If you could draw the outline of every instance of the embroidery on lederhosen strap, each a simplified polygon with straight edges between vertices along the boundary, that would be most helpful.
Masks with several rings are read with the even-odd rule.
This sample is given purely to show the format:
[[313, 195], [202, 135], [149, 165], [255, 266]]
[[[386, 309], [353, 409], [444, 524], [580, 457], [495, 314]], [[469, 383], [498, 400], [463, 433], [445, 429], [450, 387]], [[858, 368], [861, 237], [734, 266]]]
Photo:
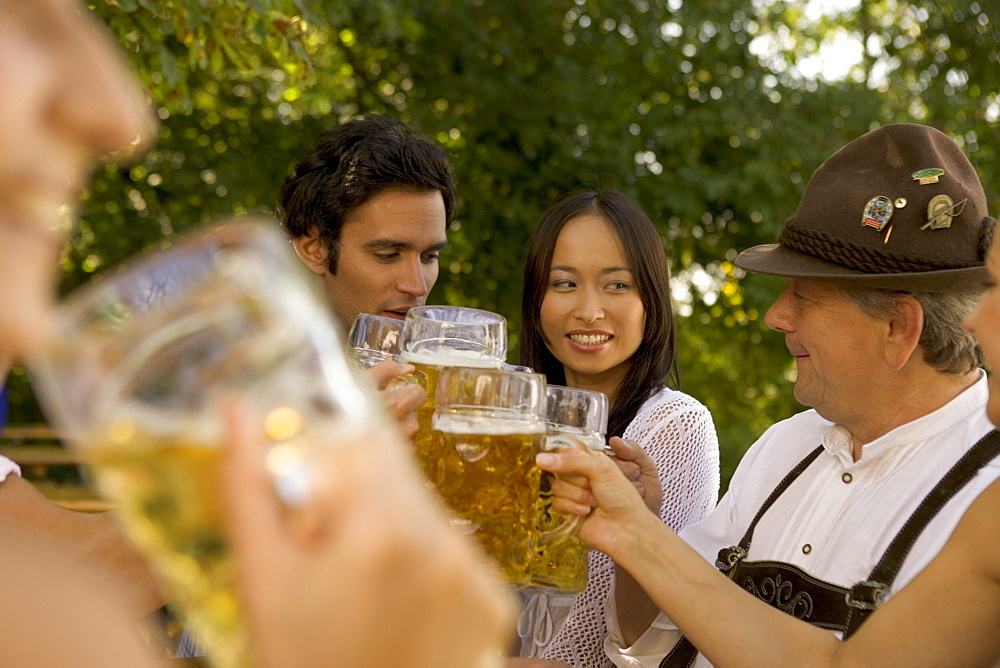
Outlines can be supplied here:
[[[745, 557], [749, 549], [754, 529], [761, 517], [777, 499], [820, 454], [824, 450], [822, 444], [812, 451], [802, 460], [782, 479], [764, 502], [752, 520], [739, 545], [720, 550], [715, 566], [722, 572], [731, 574], [732, 569]], [[683, 634], [678, 642], [660, 663], [660, 668], [685, 668], [693, 663], [699, 651]]]

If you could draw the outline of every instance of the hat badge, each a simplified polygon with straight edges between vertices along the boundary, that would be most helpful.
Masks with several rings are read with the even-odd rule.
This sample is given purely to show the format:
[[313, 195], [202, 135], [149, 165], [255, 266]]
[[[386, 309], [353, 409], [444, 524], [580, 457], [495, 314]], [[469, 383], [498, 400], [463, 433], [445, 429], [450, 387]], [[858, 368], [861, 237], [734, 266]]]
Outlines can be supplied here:
[[932, 168], [927, 168], [916, 171], [910, 175], [912, 179], [918, 181], [920, 185], [924, 185], [936, 183], [939, 181], [939, 177], [945, 174], [944, 169], [936, 167]]
[[946, 229], [951, 226], [952, 219], [962, 213], [968, 200], [964, 199], [956, 203], [947, 194], [939, 194], [932, 198], [928, 204], [927, 214], [928, 220], [920, 229], [923, 230], [930, 228], [931, 230]]
[[887, 197], [881, 195], [871, 198], [865, 205], [862, 218], [863, 225], [868, 226], [880, 231], [888, 224], [894, 210], [893, 202]]

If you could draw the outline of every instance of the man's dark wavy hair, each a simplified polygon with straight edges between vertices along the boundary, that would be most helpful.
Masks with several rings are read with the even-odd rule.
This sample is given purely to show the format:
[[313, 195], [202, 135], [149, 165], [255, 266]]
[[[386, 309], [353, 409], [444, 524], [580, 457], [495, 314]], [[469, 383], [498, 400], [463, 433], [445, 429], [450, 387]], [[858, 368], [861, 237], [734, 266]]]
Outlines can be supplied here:
[[417, 193], [439, 191], [443, 197], [447, 224], [451, 223], [455, 207], [455, 181], [443, 149], [417, 137], [411, 129], [390, 117], [374, 114], [347, 121], [323, 133], [314, 151], [301, 160], [286, 179], [280, 194], [278, 210], [282, 226], [293, 239], [317, 231], [327, 254], [329, 271], [336, 274], [341, 230], [353, 210], [384, 190], [395, 189]]

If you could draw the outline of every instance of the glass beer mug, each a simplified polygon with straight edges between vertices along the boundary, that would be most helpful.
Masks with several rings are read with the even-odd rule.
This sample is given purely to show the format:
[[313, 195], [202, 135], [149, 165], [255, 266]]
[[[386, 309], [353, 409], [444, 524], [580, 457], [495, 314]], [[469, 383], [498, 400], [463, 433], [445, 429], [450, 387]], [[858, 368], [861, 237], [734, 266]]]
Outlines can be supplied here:
[[[608, 399], [604, 393], [550, 385], [546, 389], [546, 429], [550, 437], [571, 436], [590, 449], [604, 451], [606, 447], [605, 435], [608, 421]], [[579, 593], [586, 588], [588, 571], [588, 549], [579, 538], [572, 536], [562, 542], [539, 545], [530, 566], [530, 587], [554, 589], [568, 593]], [[559, 526], [565, 520], [551, 509], [550, 474], [543, 474], [541, 482], [541, 492], [537, 509], [538, 524], [543, 533]]]
[[426, 465], [428, 453], [432, 446], [432, 418], [434, 413], [438, 378], [442, 368], [455, 366], [498, 369], [504, 365], [507, 353], [507, 337], [506, 320], [499, 314], [472, 308], [445, 306], [424, 306], [409, 309], [404, 322], [399, 361], [414, 365], [417, 369], [408, 380], [420, 383], [427, 392], [427, 400], [418, 410], [418, 432], [415, 439], [415, 447], [418, 460], [422, 465]]
[[352, 324], [348, 336], [348, 353], [356, 369], [361, 370], [373, 367], [385, 360], [398, 358], [403, 327], [403, 320], [365, 313], [359, 313]]
[[219, 403], [227, 397], [238, 396], [266, 443], [260, 457], [282, 499], [292, 508], [309, 494], [316, 457], [349, 447], [394, 436], [376, 402], [353, 378], [337, 331], [274, 222], [232, 222], [193, 234], [167, 250], [143, 256], [122, 271], [97, 278], [66, 299], [59, 316], [60, 338], [32, 364], [33, 378], [45, 407], [92, 463], [100, 489], [117, 504], [127, 530], [163, 578], [181, 612], [205, 646], [214, 666], [241, 666], [251, 663], [236, 585], [233, 560], [223, 530], [217, 478], [225, 431]]
[[451, 510], [453, 526], [465, 533], [473, 533], [499, 566], [507, 583], [523, 586], [529, 584], [532, 559], [540, 545], [557, 544], [570, 538], [580, 519], [555, 521], [542, 532], [536, 520], [541, 472], [535, 463], [535, 456], [549, 447], [581, 447], [566, 439], [548, 443], [544, 418], [545, 378], [540, 374], [474, 368], [448, 367], [440, 371], [436, 394], [437, 406], [432, 419], [433, 434], [424, 464], [432, 483]]

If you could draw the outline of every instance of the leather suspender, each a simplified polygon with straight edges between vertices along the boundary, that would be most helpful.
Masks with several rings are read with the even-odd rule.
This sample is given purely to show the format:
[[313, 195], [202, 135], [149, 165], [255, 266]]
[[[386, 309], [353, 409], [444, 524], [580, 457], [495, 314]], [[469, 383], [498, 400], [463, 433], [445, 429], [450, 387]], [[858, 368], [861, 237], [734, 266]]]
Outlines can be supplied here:
[[[894, 538], [867, 579], [848, 589], [816, 579], [797, 567], [777, 562], [742, 562], [748, 552], [754, 529], [762, 516], [785, 490], [820, 454], [822, 446], [811, 452], [783, 479], [763, 504], [738, 545], [720, 550], [716, 566], [732, 578], [743, 580], [750, 592], [771, 605], [819, 626], [843, 631], [847, 638], [885, 601], [891, 586], [910, 550], [923, 530], [951, 498], [973, 478], [978, 470], [1000, 453], [1000, 434], [994, 429], [966, 452], [927, 495]], [[661, 668], [692, 665], [698, 650], [683, 636], [660, 664]], [[813, 597], [826, 608], [835, 607], [834, 613], [813, 617]], [[769, 587], [755, 587], [754, 580], [762, 575]], [[809, 593], [794, 596], [795, 582], [802, 589], [809, 589]], [[787, 595], [781, 596], [779, 587], [787, 587]]]
[[1000, 432], [992, 430], [967, 451], [923, 500], [895, 537], [867, 579], [853, 587], [847, 605], [857, 611], [851, 618], [845, 637], [852, 635], [868, 616], [884, 602], [889, 590], [911, 549], [924, 529], [938, 513], [976, 474], [982, 467], [1000, 454]]
[[[774, 502], [807, 467], [816, 459], [823, 450], [822, 444], [812, 451], [791, 470], [779, 483], [764, 502], [751, 522], [739, 545], [720, 550], [715, 566], [721, 571], [729, 573], [732, 578], [732, 570], [746, 555], [749, 549], [754, 529], [758, 521]], [[686, 636], [682, 635], [678, 642], [660, 663], [660, 668], [685, 668], [691, 665], [699, 652]]]
[[719, 570], [729, 573], [748, 553], [755, 528], [760, 519], [773, 504], [801, 474], [809, 466], [816, 460], [823, 450], [823, 446], [818, 446], [794, 467], [779, 483], [764, 502], [754, 517], [740, 542], [737, 546], [721, 549], [716, 562], [716, 566]]

